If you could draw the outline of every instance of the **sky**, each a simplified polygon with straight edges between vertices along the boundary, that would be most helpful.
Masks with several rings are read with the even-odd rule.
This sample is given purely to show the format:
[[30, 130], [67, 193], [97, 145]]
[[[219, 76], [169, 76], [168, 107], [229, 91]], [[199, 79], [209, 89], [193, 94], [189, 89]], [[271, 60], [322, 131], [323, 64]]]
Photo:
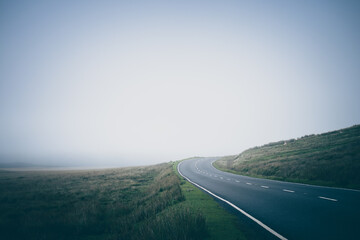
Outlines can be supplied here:
[[360, 122], [360, 1], [291, 1], [287, 0], [263, 1], [186, 1], [38, 1], [8, 1], [0, 0], [0, 161], [18, 161], [54, 165], [101, 165], [128, 166], [166, 162], [194, 156], [220, 156], [237, 154], [248, 148], [272, 142], [349, 127]]

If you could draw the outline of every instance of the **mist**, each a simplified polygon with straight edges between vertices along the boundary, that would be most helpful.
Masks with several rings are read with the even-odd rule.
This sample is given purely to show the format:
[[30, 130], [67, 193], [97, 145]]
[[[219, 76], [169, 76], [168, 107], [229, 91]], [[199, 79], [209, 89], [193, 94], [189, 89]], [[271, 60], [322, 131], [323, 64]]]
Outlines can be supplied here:
[[306, 2], [284, 1], [118, 1], [30, 1], [2, 1], [0, 5], [0, 111], [0, 161], [25, 162], [56, 166], [123, 166], [144, 165], [177, 160], [194, 156], [219, 156], [237, 154], [248, 148], [275, 141], [335, 130], [360, 123], [360, 80], [360, 30], [359, 3], [355, 1], [326, 1]]

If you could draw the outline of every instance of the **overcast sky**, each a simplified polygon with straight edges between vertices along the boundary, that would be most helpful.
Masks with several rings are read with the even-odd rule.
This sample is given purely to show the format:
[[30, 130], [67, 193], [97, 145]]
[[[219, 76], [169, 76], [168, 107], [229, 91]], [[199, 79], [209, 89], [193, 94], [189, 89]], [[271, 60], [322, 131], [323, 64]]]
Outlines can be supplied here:
[[52, 164], [97, 165], [115, 165], [122, 166], [154, 163], [175, 160], [193, 156], [213, 156], [237, 154], [250, 147], [280, 140], [347, 127], [360, 123], [360, 1], [352, 1], [175, 1], [0, 1], [0, 154], [2, 160], [23, 161]]

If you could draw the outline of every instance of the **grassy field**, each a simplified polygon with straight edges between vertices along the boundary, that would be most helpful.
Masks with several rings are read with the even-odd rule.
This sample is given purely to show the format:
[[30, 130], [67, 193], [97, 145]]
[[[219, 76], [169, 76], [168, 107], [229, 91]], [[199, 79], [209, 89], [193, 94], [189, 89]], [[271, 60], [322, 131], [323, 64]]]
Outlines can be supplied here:
[[241, 233], [237, 227], [235, 217], [229, 214], [207, 195], [178, 177], [174, 169], [175, 163], [165, 163], [153, 166], [99, 170], [65, 171], [44, 171], [30, 172], [0, 171], [0, 239], [166, 239], [219, 239], [222, 233], [226, 235], [222, 239], [243, 239]]
[[214, 166], [221, 170], [244, 175], [288, 181], [330, 186], [360, 189], [360, 124], [352, 127], [322, 134], [305, 136], [298, 139], [294, 139], [267, 144], [263, 146], [249, 149], [238, 155], [224, 157], [215, 162]]
[[0, 171], [0, 239], [198, 239], [208, 234], [204, 218], [199, 211], [191, 211], [178, 203], [183, 202], [185, 199], [180, 187], [180, 180], [174, 173], [171, 164], [161, 164], [156, 166], [87, 171], [39, 172], [14, 172]]

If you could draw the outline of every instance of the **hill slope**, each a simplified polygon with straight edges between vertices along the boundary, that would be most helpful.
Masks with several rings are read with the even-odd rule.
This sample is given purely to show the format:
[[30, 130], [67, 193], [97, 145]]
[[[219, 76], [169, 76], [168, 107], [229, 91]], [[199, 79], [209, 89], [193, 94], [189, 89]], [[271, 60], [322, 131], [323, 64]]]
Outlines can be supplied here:
[[300, 138], [270, 143], [260, 147], [255, 147], [247, 150], [238, 155], [224, 157], [215, 162], [214, 166], [222, 170], [244, 175], [296, 182], [308, 183], [322, 185], [360, 189], [360, 125], [356, 125], [352, 127], [318, 135], [311, 135]]
[[0, 239], [65, 239], [74, 240], [103, 239], [151, 240], [180, 239], [220, 239], [246, 239], [239, 228], [237, 218], [226, 211], [209, 196], [176, 175], [176, 163], [164, 163], [151, 166], [105, 169], [58, 171], [8, 171], [0, 170]]

